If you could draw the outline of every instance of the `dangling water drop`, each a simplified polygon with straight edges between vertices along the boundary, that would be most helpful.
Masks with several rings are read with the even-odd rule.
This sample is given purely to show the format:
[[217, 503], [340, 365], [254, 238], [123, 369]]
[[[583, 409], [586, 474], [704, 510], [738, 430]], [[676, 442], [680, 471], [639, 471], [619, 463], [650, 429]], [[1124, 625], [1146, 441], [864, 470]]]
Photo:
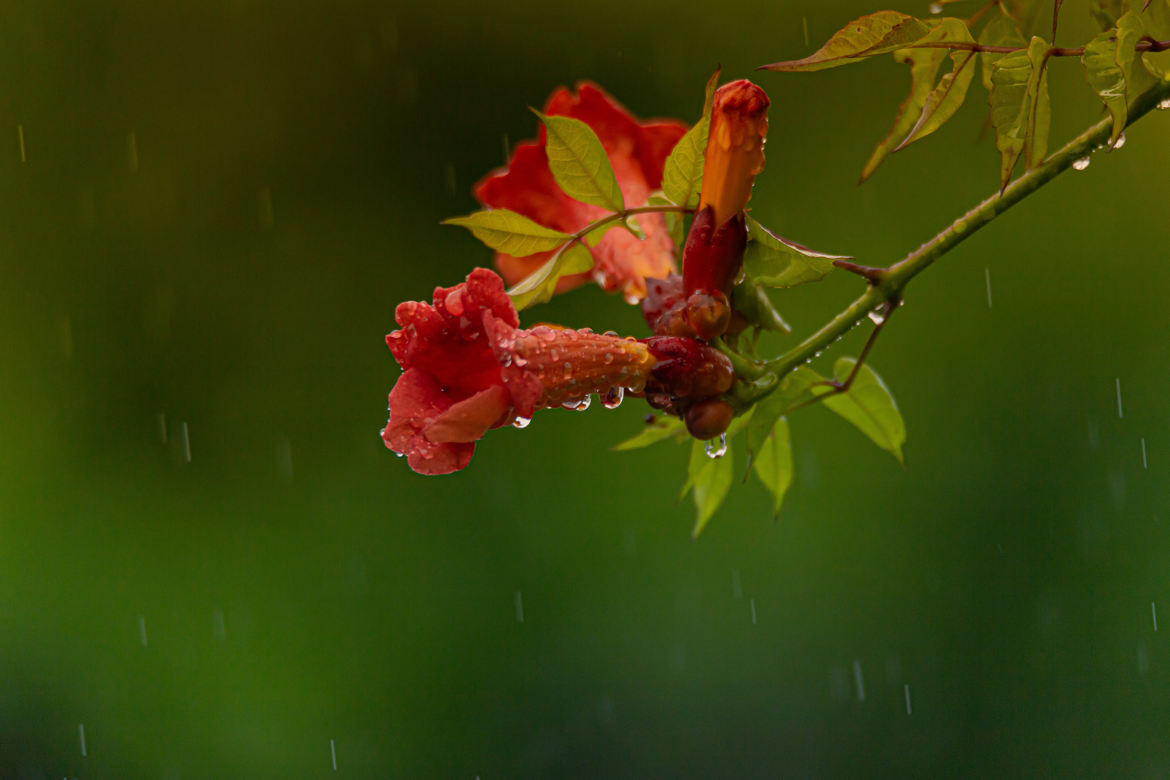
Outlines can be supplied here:
[[1159, 102], [1156, 106], [1156, 110], [1165, 110], [1170, 109], [1170, 98], [1166, 98]]
[[712, 459], [721, 458], [727, 451], [727, 434], [723, 432], [718, 439], [707, 440], [705, 443], [705, 452], [707, 456]]
[[523, 429], [527, 427], [531, 422], [531, 418], [521, 416], [517, 416], [512, 422], [512, 427], [519, 429]]
[[586, 395], [578, 402], [576, 407], [576, 411], [585, 411], [591, 406], [592, 395]]
[[869, 319], [876, 325], [880, 326], [884, 323], [887, 315], [882, 311], [876, 309], [869, 312], [868, 315]]
[[1072, 163], [1072, 168], [1078, 171], [1082, 171], [1088, 168], [1090, 164], [1090, 156], [1086, 155], [1085, 157], [1078, 159]]
[[933, 15], [940, 15], [943, 11], [943, 6], [941, 2], [932, 2], [929, 7], [929, 12]]
[[612, 387], [601, 396], [601, 401], [604, 407], [608, 409], [616, 409], [622, 403], [624, 396], [624, 391], [622, 387], [616, 385]]
[[1116, 150], [1122, 148], [1127, 140], [1124, 131], [1118, 137], [1111, 147], [1112, 150]]

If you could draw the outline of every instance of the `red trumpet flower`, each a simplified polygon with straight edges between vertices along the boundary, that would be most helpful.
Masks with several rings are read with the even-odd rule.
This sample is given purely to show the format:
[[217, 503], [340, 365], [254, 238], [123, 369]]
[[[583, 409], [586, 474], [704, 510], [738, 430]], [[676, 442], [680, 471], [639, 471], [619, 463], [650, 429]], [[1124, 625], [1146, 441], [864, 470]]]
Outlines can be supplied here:
[[[596, 85], [581, 83], [575, 96], [566, 88], [558, 89], [549, 99], [543, 113], [548, 116], [563, 115], [583, 121], [596, 132], [610, 160], [627, 206], [645, 206], [650, 194], [661, 187], [665, 161], [687, 127], [674, 120], [641, 123]], [[489, 208], [508, 208], [550, 228], [571, 234], [606, 214], [605, 209], [577, 202], [563, 193], [550, 172], [546, 150], [546, 132], [542, 126], [538, 141], [521, 143], [515, 149], [506, 169], [488, 175], [473, 188], [476, 199]], [[593, 278], [607, 291], [622, 291], [629, 300], [638, 301], [646, 294], [646, 277], [663, 278], [675, 269], [673, 246], [662, 214], [643, 214], [636, 218], [647, 238], [641, 241], [625, 230], [611, 230], [592, 251], [594, 258]], [[515, 284], [539, 268], [553, 253], [545, 252], [524, 257], [496, 254], [496, 266], [509, 284]], [[558, 292], [579, 285], [588, 278], [587, 273], [561, 279]]]

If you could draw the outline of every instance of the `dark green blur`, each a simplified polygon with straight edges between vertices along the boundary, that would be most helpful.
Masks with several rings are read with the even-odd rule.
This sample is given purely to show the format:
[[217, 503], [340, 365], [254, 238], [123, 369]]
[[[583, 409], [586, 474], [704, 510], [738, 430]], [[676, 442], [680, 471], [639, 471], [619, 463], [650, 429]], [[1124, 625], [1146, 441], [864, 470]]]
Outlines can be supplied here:
[[[612, 454], [607, 448], [637, 431], [645, 406], [540, 413], [529, 429], [491, 432], [461, 475], [419, 478], [381, 444], [387, 393], [399, 372], [384, 344], [396, 303], [458, 281], [490, 253], [442, 218], [474, 209], [469, 187], [536, 129], [531, 112], [556, 85], [592, 78], [641, 116], [697, 116], [705, 79], [719, 62], [727, 78], [750, 76], [755, 65], [804, 55], [873, 0], [660, 5], [631, 3], [113, 2], [3, 2], [0, 51], [0, 778], [333, 777], [332, 739], [339, 778], [1030, 776], [1163, 777], [1170, 773], [1170, 553], [1166, 176], [1170, 160], [1170, 113], [1154, 113], [1128, 132], [1125, 148], [1057, 180], [976, 235], [915, 281], [871, 357], [899, 401], [909, 430], [905, 469], [822, 408], [792, 418], [797, 478], [778, 522], [758, 484], [739, 485], [698, 542], [691, 542], [692, 507], [674, 501], [685, 473], [685, 447]], [[767, 166], [751, 203], [759, 220], [794, 240], [878, 266], [898, 259], [997, 187], [998, 165], [977, 86], [960, 116], [934, 136], [893, 157], [861, 188], [854, 182], [910, 84], [905, 68], [885, 59], [821, 73], [754, 75], [773, 98]], [[643, 335], [641, 317], [617, 298], [586, 288], [532, 311], [525, 319]], [[801, 336], [859, 293], [858, 280], [840, 275], [774, 299]], [[1053, 63], [1054, 146], [1100, 116], [1074, 60]], [[1082, 3], [1067, 4], [1060, 43], [1074, 46], [1093, 34]], [[821, 360], [859, 350], [858, 331]], [[897, 7], [925, 15], [926, 1]]]

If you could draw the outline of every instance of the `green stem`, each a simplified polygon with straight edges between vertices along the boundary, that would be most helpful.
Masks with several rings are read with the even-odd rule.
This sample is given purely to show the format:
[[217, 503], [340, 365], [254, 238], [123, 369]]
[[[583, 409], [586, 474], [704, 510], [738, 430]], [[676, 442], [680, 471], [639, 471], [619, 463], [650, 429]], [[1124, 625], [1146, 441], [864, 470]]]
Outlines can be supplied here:
[[644, 213], [690, 213], [695, 210], [684, 206], [678, 206], [670, 204], [650, 205], [640, 207], [626, 208], [620, 211], [614, 212], [587, 225], [583, 228], [572, 234], [570, 240], [566, 241], [562, 248], [566, 248], [576, 241], [583, 240], [586, 235], [604, 225]]
[[[1023, 174], [997, 194], [989, 197], [953, 222], [945, 229], [902, 259], [880, 272], [864, 293], [830, 321], [786, 353], [770, 361], [753, 365], [752, 379], [768, 373], [780, 378], [819, 354], [865, 319], [869, 313], [882, 304], [900, 297], [911, 280], [968, 237], [1061, 173], [1105, 144], [1112, 132], [1112, 119], [1107, 117], [1091, 126], [1037, 166]], [[1170, 97], [1170, 80], [1162, 80], [1137, 96], [1129, 105], [1128, 113], [1130, 125]], [[757, 400], [777, 385], [771, 385], [756, 393], [749, 392], [746, 400]]]

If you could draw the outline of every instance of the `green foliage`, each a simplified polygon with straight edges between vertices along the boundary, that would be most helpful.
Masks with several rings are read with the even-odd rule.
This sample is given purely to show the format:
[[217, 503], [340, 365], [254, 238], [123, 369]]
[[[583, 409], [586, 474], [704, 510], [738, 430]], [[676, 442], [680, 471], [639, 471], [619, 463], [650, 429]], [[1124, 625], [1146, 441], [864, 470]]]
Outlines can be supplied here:
[[1090, 14], [1097, 22], [1103, 31], [1109, 31], [1114, 27], [1118, 19], [1122, 15], [1123, 0], [1090, 0], [1089, 8]]
[[780, 417], [774, 424], [768, 437], [759, 449], [753, 463], [756, 475], [773, 496], [773, 516], [779, 516], [784, 498], [793, 478], [793, 462], [788, 423], [784, 417]]
[[506, 209], [494, 209], [476, 212], [464, 217], [456, 217], [445, 220], [441, 224], [464, 226], [471, 230], [474, 236], [490, 248], [512, 256], [521, 257], [556, 249], [570, 239], [569, 235], [544, 227], [517, 213]]
[[[1026, 48], [1027, 43], [1013, 19], [998, 5], [992, 10], [990, 19], [985, 25], [978, 38], [978, 42], [981, 46], [992, 47], [1003, 47]], [[993, 90], [992, 74], [996, 63], [1006, 55], [1002, 53], [992, 52], [982, 52], [981, 80], [985, 90], [990, 94]]]
[[664, 195], [675, 204], [692, 208], [698, 205], [702, 181], [705, 151], [710, 123], [709, 117], [704, 116], [679, 140], [666, 161], [663, 175], [662, 188]]
[[1049, 52], [1048, 42], [1034, 36], [1027, 49], [1008, 54], [996, 62], [992, 70], [993, 89], [990, 94], [991, 120], [996, 132], [996, 144], [1001, 154], [1001, 187], [1006, 187], [1016, 163], [1023, 156], [1026, 169], [1039, 163], [1045, 155], [1051, 114], [1047, 85], [1046, 68]]
[[544, 124], [547, 131], [546, 149], [550, 170], [561, 189], [569, 196], [584, 203], [608, 209], [615, 212], [625, 210], [624, 200], [610, 162], [600, 141], [592, 129], [582, 121], [564, 116], [547, 116], [533, 110]]
[[911, 93], [899, 108], [893, 125], [885, 138], [877, 145], [863, 169], [859, 180], [863, 182], [869, 178], [884, 159], [910, 136], [918, 122], [931, 90], [938, 68], [947, 55], [946, 49], [930, 48], [897, 50], [894, 54], [894, 60], [911, 66]]
[[[892, 395], [878, 374], [865, 363], [858, 371], [848, 392], [827, 396], [823, 402], [826, 407], [850, 422], [882, 449], [894, 455], [900, 462], [904, 462], [902, 448], [906, 440], [906, 427]], [[841, 357], [834, 365], [834, 376], [838, 382], [844, 382], [856, 364], [856, 358]], [[831, 391], [817, 387], [814, 391], [819, 394]]]
[[818, 252], [774, 234], [749, 215], [747, 225], [749, 240], [744, 258], [744, 268], [747, 274], [759, 284], [769, 287], [792, 287], [821, 279], [834, 269], [833, 261], [850, 257]]
[[[1082, 56], [1082, 63], [1088, 83], [1110, 113], [1113, 120], [1113, 128], [1110, 139], [1111, 145], [1117, 141], [1126, 126], [1128, 109], [1127, 104], [1126, 74], [1119, 61], [1118, 55], [1124, 56], [1118, 46], [1116, 36], [1110, 32], [1104, 32], [1094, 38], [1085, 48], [1085, 52]], [[1135, 52], [1131, 50], [1129, 56], [1131, 70]]]
[[745, 319], [754, 326], [762, 330], [790, 333], [791, 329], [774, 306], [764, 289], [749, 276], [745, 276], [742, 282], [733, 287], [732, 301], [733, 309], [743, 315]]
[[697, 538], [724, 501], [734, 479], [735, 471], [733, 450], [729, 447], [722, 456], [712, 457], [708, 455], [706, 442], [695, 439], [692, 444], [691, 453], [688, 466], [688, 485], [693, 487], [693, 498], [696, 511], [696, 520], [692, 533], [693, 538]]
[[648, 422], [638, 434], [613, 447], [613, 451], [626, 451], [643, 448], [673, 438], [679, 442], [686, 434], [685, 426], [681, 418], [665, 415], [654, 416], [652, 421]]
[[[957, 49], [951, 51], [952, 70], [941, 78], [937, 85], [926, 98], [918, 119], [911, 132], [894, 151], [900, 150], [911, 143], [933, 133], [955, 114], [965, 100], [969, 86], [974, 76], [977, 52]], [[931, 41], [936, 40], [961, 44], [971, 44], [975, 43], [965, 23], [957, 19], [950, 18], [941, 20], [938, 26], [925, 40]]]
[[550, 300], [555, 292], [558, 281], [563, 277], [592, 270], [593, 258], [588, 249], [579, 242], [574, 241], [556, 253], [542, 266], [507, 292], [517, 310], [522, 310], [532, 305]]
[[822, 70], [859, 61], [870, 56], [894, 51], [923, 38], [930, 30], [929, 25], [913, 17], [894, 11], [880, 11], [852, 21], [832, 36], [828, 42], [814, 54], [799, 60], [785, 61], [763, 66], [763, 69], [789, 72]]

